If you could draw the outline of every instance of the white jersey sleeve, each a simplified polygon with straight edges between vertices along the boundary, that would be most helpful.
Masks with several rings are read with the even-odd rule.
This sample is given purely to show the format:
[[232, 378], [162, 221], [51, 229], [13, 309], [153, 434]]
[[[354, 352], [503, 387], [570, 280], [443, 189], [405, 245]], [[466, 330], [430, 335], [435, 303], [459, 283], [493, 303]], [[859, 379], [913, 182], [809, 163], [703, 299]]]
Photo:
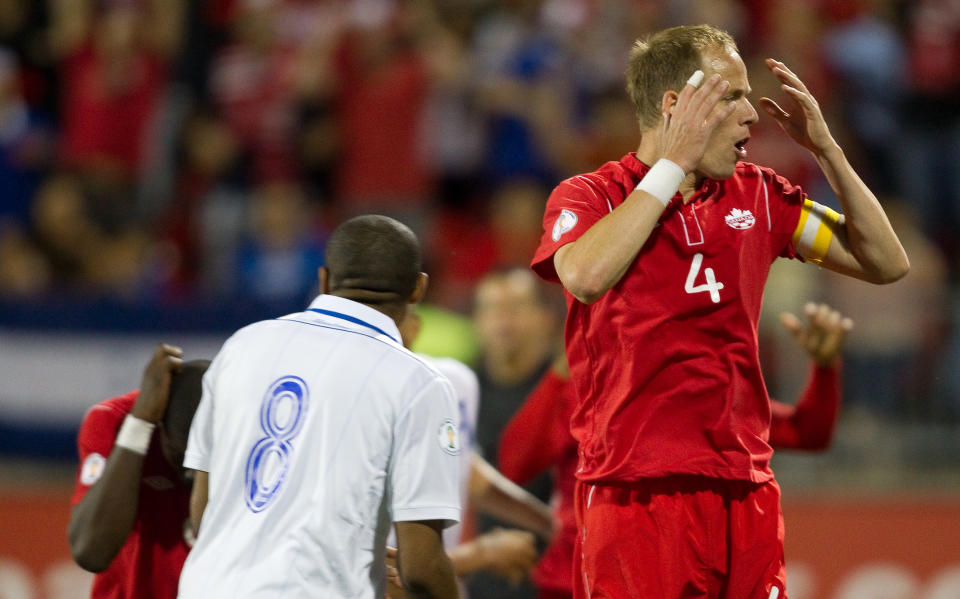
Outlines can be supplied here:
[[[476, 427], [479, 404], [479, 384], [476, 374], [469, 367], [455, 359], [446, 357], [442, 358], [421, 356], [432, 365], [451, 382], [456, 396], [460, 421], [460, 441], [462, 448], [460, 459], [460, 493], [461, 505], [466, 506], [469, 500], [469, 488], [474, 450]], [[444, 546], [449, 550], [460, 544], [462, 535], [462, 525], [458, 524], [443, 531]]]
[[428, 383], [418, 397], [399, 415], [394, 432], [394, 458], [390, 473], [393, 521], [445, 520], [447, 527], [460, 521], [459, 478], [459, 456], [462, 451], [457, 404], [450, 382], [438, 375]]
[[191, 469], [210, 472], [211, 453], [213, 440], [213, 390], [216, 373], [219, 369], [218, 360], [214, 359], [202, 379], [202, 396], [192, 421], [188, 437], [188, 442], [184, 457], [183, 467]]
[[[455, 359], [451, 358], [435, 358], [431, 357], [426, 360], [449, 380], [453, 386], [458, 406], [460, 421], [461, 441], [463, 449], [463, 459], [469, 466], [470, 458], [470, 453], [474, 451], [476, 429], [479, 406], [479, 383], [476, 375], [471, 368]], [[469, 468], [460, 471], [463, 477], [469, 479]]]

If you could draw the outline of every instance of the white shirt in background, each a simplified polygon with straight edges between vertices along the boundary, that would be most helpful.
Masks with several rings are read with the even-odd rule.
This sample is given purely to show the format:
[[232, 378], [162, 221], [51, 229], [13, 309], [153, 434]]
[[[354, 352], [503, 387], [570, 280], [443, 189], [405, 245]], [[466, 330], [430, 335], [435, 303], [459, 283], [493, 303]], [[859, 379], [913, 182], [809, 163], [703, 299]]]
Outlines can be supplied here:
[[[477, 417], [479, 406], [479, 384], [476, 374], [468, 366], [453, 358], [445, 357], [433, 357], [417, 354], [450, 380], [456, 397], [460, 419], [459, 436], [462, 448], [460, 456], [460, 477], [459, 484], [461, 506], [467, 506], [472, 457], [474, 451]], [[461, 543], [462, 523], [457, 523], [443, 531], [444, 546], [449, 551]]]

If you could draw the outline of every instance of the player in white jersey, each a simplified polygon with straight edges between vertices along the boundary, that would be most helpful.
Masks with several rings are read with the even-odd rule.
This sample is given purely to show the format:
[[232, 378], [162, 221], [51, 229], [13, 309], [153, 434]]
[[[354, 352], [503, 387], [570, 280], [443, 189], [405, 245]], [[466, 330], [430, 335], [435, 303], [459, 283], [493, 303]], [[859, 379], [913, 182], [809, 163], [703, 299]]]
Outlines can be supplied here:
[[179, 589], [182, 598], [383, 598], [385, 590], [385, 541], [391, 520], [396, 524], [400, 574], [411, 597], [457, 597], [453, 570], [441, 543], [441, 530], [459, 520], [458, 471], [460, 449], [458, 408], [449, 380], [402, 346], [398, 326], [409, 304], [422, 299], [427, 279], [420, 271], [420, 246], [409, 228], [384, 216], [363, 216], [349, 220], [334, 231], [326, 247], [326, 266], [320, 269], [321, 294], [306, 311], [251, 325], [235, 333], [225, 344], [205, 375], [203, 397], [192, 427], [184, 465], [197, 471], [191, 503], [191, 518], [199, 537], [184, 566]]
[[[539, 559], [535, 536], [529, 530], [534, 531], [547, 541], [552, 536], [554, 521], [551, 508], [537, 498], [502, 475], [474, 451], [474, 444], [480, 397], [479, 382], [472, 369], [455, 358], [418, 355], [451, 381], [457, 401], [460, 418], [461, 466], [459, 483], [461, 502], [465, 507], [469, 501], [478, 509], [527, 530], [510, 529], [495, 529], [464, 543], [461, 524], [449, 527], [443, 532], [444, 544], [458, 576], [464, 576], [479, 570], [489, 571], [515, 581], [523, 580]], [[421, 321], [419, 316], [411, 306], [405, 319], [400, 325], [400, 331], [405, 345], [409, 348], [419, 333]], [[402, 590], [397, 586], [392, 586], [390, 596], [403, 597]], [[388, 553], [392, 554], [395, 538], [388, 540]], [[461, 594], [465, 596], [465, 590], [461, 584]]]

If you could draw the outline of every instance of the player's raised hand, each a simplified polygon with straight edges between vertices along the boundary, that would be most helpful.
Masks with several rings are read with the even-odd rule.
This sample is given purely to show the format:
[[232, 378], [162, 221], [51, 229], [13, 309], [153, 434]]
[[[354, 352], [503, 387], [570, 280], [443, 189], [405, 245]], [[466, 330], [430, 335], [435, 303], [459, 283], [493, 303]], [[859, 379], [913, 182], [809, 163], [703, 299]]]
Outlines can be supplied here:
[[775, 101], [767, 97], [760, 98], [759, 104], [765, 112], [774, 118], [785, 132], [799, 144], [816, 154], [836, 144], [830, 132], [818, 103], [803, 82], [782, 62], [769, 58], [765, 62], [768, 69], [777, 77], [788, 96], [784, 109]]
[[168, 401], [171, 378], [172, 373], [181, 371], [183, 350], [178, 347], [166, 344], [159, 344], [156, 348], [150, 361], [144, 371], [139, 394], [131, 413], [134, 417], [150, 422], [158, 422], [164, 415]]
[[718, 74], [713, 74], [703, 82], [703, 72], [698, 70], [692, 75], [679, 93], [670, 90], [664, 94], [661, 105], [662, 119], [660, 142], [661, 151], [660, 155], [676, 163], [688, 173], [694, 170], [702, 158], [711, 135], [718, 125], [733, 112], [736, 107], [734, 103], [721, 104], [720, 99], [729, 87], [729, 82], [721, 79]]
[[838, 359], [846, 336], [853, 327], [852, 319], [844, 317], [837, 311], [825, 304], [816, 304], [811, 302], [806, 304], [804, 310], [807, 322], [802, 322], [798, 317], [790, 313], [784, 313], [780, 315], [781, 321], [790, 332], [801, 347], [821, 366], [834, 366]]

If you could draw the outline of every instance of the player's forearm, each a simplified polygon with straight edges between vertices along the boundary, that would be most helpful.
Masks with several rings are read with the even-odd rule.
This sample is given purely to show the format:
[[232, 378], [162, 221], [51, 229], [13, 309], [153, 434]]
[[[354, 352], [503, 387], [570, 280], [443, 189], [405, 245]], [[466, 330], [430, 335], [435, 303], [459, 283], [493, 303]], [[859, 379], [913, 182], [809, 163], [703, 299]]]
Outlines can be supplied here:
[[441, 546], [434, 556], [418, 556], [417, 561], [425, 563], [425, 567], [413, 569], [404, 569], [402, 559], [400, 563], [404, 586], [407, 596], [412, 599], [457, 599], [459, 595], [454, 568], [449, 557], [443, 551]]
[[771, 400], [772, 416], [769, 441], [772, 446], [779, 449], [799, 449], [811, 451], [823, 450], [829, 447], [833, 437], [840, 401], [839, 374], [836, 366], [821, 366], [814, 364], [811, 369], [811, 379], [795, 406]]
[[451, 562], [444, 549], [442, 542], [442, 521], [400, 521], [395, 523], [397, 542], [397, 568], [408, 597], [431, 599], [458, 597], [456, 580]]
[[796, 407], [793, 419], [798, 432], [799, 448], [810, 450], [822, 450], [827, 448], [832, 441], [840, 400], [839, 375], [836, 367], [814, 365], [809, 383]]
[[490, 492], [484, 499], [475, 502], [479, 510], [508, 524], [519, 527], [537, 534], [541, 538], [547, 540], [552, 539], [554, 522], [550, 508], [545, 504], [529, 493], [518, 501], [516, 498], [506, 495], [499, 491]]
[[909, 260], [877, 198], [857, 174], [838, 145], [834, 144], [822, 152], [815, 154], [816, 159], [841, 203], [847, 240], [851, 252], [859, 264], [867, 280], [874, 283], [890, 283], [903, 277], [909, 269]]
[[568, 426], [569, 416], [567, 405], [571, 402], [567, 396], [570, 385], [568, 377], [562, 377], [551, 370], [542, 379], [504, 429], [502, 433], [498, 451], [500, 472], [514, 483], [523, 484], [559, 461], [562, 455], [573, 442]]
[[461, 544], [449, 551], [448, 555], [456, 576], [460, 577], [485, 569], [487, 562], [483, 548], [476, 538], [475, 539]]
[[664, 209], [663, 205], [654, 197], [642, 191], [633, 191], [623, 204], [599, 220], [576, 241], [559, 249], [555, 257], [556, 271], [565, 288], [582, 303], [591, 304], [619, 282], [648, 239]]
[[550, 508], [530, 493], [505, 477], [479, 456], [475, 456], [472, 467], [470, 486], [469, 491], [471, 503], [480, 511], [504, 522], [536, 533], [544, 539], [548, 539], [552, 536], [553, 526], [553, 517]]
[[102, 476], [73, 509], [68, 527], [68, 537], [71, 553], [76, 563], [87, 571], [100, 572], [107, 568], [125, 542], [134, 524], [137, 512], [143, 456], [123, 448], [115, 447], [108, 459]]
[[209, 473], [199, 470], [193, 470], [194, 475], [193, 486], [189, 502], [189, 519], [193, 534], [198, 535], [204, 512], [208, 501], [209, 483]]

